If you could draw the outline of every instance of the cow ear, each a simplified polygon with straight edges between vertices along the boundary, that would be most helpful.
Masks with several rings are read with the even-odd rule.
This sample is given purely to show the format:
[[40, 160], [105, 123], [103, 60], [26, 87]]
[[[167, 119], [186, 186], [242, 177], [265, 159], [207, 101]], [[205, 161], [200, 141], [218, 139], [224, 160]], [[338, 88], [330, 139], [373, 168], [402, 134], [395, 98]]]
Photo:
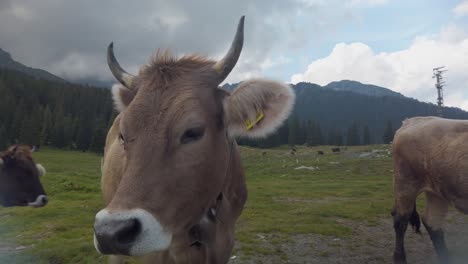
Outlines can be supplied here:
[[112, 86], [112, 94], [115, 107], [118, 112], [121, 112], [126, 109], [133, 99], [135, 95], [135, 91], [131, 90], [120, 84], [116, 84]]
[[37, 170], [38, 168], [39, 176], [40, 177], [46, 174], [46, 171], [44, 167], [40, 164], [36, 164]]
[[264, 138], [276, 130], [289, 116], [293, 108], [295, 100], [295, 94], [292, 88], [288, 85], [275, 81], [259, 79], [252, 79], [239, 84], [232, 94], [228, 96], [224, 99], [225, 120], [228, 132], [231, 137]]

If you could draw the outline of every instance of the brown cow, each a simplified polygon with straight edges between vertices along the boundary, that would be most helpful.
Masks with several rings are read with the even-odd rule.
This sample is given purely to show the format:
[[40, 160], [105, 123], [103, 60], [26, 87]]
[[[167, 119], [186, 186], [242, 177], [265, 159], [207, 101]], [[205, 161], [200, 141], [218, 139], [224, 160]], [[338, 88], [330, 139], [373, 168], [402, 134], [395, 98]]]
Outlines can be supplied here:
[[[237, 62], [243, 43], [243, 28], [244, 20], [242, 16], [231, 49], [224, 58], [218, 62], [194, 55], [174, 58], [165, 53], [158, 53], [147, 66], [142, 68], [137, 76], [130, 75], [121, 68], [114, 57], [112, 42], [108, 49], [108, 63], [113, 74], [122, 85], [113, 86], [114, 101], [120, 113], [116, 118], [107, 135], [103, 164], [102, 189], [106, 207], [96, 215], [94, 240], [96, 249], [103, 254], [113, 255], [144, 256], [149, 263], [227, 263], [234, 245], [234, 226], [243, 209], [247, 194], [239, 150], [235, 141], [236, 137], [260, 138], [272, 133], [281, 125], [291, 112], [295, 97], [292, 87], [274, 81], [257, 79], [242, 82], [232, 94], [220, 88], [219, 84], [226, 78]], [[113, 256], [113, 261], [122, 261], [121, 256]]]
[[45, 170], [43, 166], [39, 164], [35, 164], [32, 158], [32, 153], [33, 149], [29, 146], [25, 145], [13, 145], [4, 152], [0, 154], [0, 204], [5, 207], [20, 206], [24, 206], [41, 207], [46, 205], [48, 201], [46, 194], [40, 182], [39, 177], [45, 174]]
[[468, 121], [444, 119], [436, 117], [418, 117], [405, 120], [401, 128], [396, 132], [393, 143], [394, 167], [394, 186], [395, 206], [392, 212], [396, 237], [394, 256], [394, 263], [406, 263], [406, 259], [404, 247], [404, 235], [409, 222], [418, 233], [420, 226], [419, 216], [416, 210], [416, 198], [420, 193], [425, 192], [427, 204], [422, 220], [429, 234], [441, 262], [448, 262], [449, 258], [442, 228], [449, 204], [466, 214], [468, 213], [468, 149], [465, 145], [468, 140]]

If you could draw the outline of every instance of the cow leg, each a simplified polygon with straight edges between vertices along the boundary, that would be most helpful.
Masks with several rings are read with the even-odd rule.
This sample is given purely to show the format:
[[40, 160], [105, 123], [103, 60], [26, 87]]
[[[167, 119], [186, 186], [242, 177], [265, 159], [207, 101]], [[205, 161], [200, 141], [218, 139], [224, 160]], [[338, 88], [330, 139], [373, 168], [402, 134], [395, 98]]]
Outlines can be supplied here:
[[394, 263], [406, 263], [406, 256], [404, 246], [404, 240], [405, 234], [408, 224], [410, 218], [410, 214], [401, 214], [395, 209], [392, 210], [392, 211], [395, 235], [395, 246], [394, 250], [393, 259]]
[[426, 199], [427, 203], [425, 211], [423, 218], [423, 223], [429, 234], [436, 252], [438, 256], [440, 263], [449, 263], [449, 256], [444, 237], [444, 233], [442, 227], [446, 216], [448, 211], [448, 202], [441, 198], [435, 195], [430, 193], [426, 193]]
[[410, 197], [399, 197], [396, 201], [395, 206], [392, 212], [395, 234], [395, 247], [393, 257], [394, 263], [406, 263], [406, 255], [404, 245], [405, 232], [406, 232], [408, 225], [410, 222], [417, 234], [419, 231], [420, 225], [419, 216], [417, 212], [415, 204], [416, 200], [416, 194]]
[[394, 162], [395, 174], [393, 184], [395, 203], [392, 212], [395, 235], [395, 246], [393, 256], [394, 263], [406, 263], [406, 255], [404, 245], [404, 237], [409, 223], [411, 223], [417, 232], [419, 232], [419, 216], [416, 210], [415, 204], [419, 191], [419, 183], [407, 166], [395, 159]]

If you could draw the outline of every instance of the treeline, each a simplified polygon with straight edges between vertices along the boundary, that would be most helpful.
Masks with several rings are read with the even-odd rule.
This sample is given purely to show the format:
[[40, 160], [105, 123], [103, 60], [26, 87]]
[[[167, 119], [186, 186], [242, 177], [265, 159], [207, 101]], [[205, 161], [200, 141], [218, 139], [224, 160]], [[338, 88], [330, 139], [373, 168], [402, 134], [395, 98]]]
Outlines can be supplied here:
[[384, 132], [379, 139], [373, 139], [368, 125], [359, 126], [355, 121], [346, 129], [337, 128], [323, 129], [318, 120], [311, 120], [301, 121], [294, 112], [287, 121], [276, 132], [264, 139], [258, 140], [239, 140], [239, 144], [263, 148], [269, 148], [287, 144], [291, 146], [299, 145], [314, 146], [323, 145], [348, 146], [367, 145], [372, 144], [377, 141], [385, 143], [390, 143], [393, 139], [396, 130], [389, 119], [386, 123], [386, 127]]
[[[411, 98], [405, 97], [400, 94], [384, 88], [352, 81], [338, 81], [325, 86], [302, 82], [292, 86], [296, 94], [296, 100], [294, 108], [294, 113], [288, 121], [279, 132], [264, 140], [256, 141], [243, 140], [240, 142], [251, 146], [266, 147], [275, 146], [281, 144], [300, 145], [304, 144], [311, 145], [323, 144], [338, 145], [380, 144], [389, 142], [393, 138], [393, 134], [401, 125], [404, 119], [416, 116], [438, 116], [438, 107], [434, 104], [422, 102]], [[443, 117], [453, 119], [468, 119], [468, 113], [458, 108], [443, 107]], [[233, 91], [238, 84], [225, 84], [223, 88]]]
[[[401, 126], [403, 120], [407, 118], [418, 116], [438, 116], [438, 109], [437, 105], [423, 102], [410, 98], [399, 95], [393, 96], [376, 96], [361, 94], [349, 91], [339, 91], [333, 90], [310, 83], [299, 83], [294, 86], [296, 96], [295, 112], [298, 116], [300, 120], [314, 120], [320, 123], [320, 126], [324, 135], [336, 133], [343, 136], [343, 144], [347, 144], [346, 140], [350, 137], [349, 144], [355, 144], [356, 140], [356, 136], [352, 135], [357, 131], [362, 145], [366, 125], [370, 135], [370, 142], [373, 144], [380, 144], [388, 141], [388, 135], [386, 140], [384, 135], [389, 133], [387, 128], [391, 125], [394, 131]], [[452, 119], [468, 119], [468, 113], [458, 108], [443, 107], [443, 117]]]
[[[114, 110], [110, 90], [106, 89], [61, 82], [49, 81], [35, 78], [20, 72], [0, 68], [0, 148], [3, 149], [8, 145], [15, 143], [33, 144], [39, 147], [46, 146], [68, 149], [102, 152], [107, 132], [116, 114]], [[292, 145], [360, 145], [387, 143], [393, 140], [393, 135], [406, 117], [437, 115], [437, 106], [401, 96], [370, 96], [347, 91], [337, 91], [309, 83], [300, 83], [293, 86], [297, 96], [293, 115], [273, 134], [264, 140], [239, 140], [239, 144], [266, 148], [287, 144]], [[468, 119], [468, 113], [456, 108], [444, 108], [444, 117], [455, 119]]]
[[116, 114], [113, 109], [110, 91], [105, 89], [73, 84], [48, 81], [34, 78], [19, 72], [0, 68], [0, 145], [1, 149], [14, 143], [32, 144], [38, 147], [45, 146], [90, 151], [102, 152], [107, 131], [113, 119]]

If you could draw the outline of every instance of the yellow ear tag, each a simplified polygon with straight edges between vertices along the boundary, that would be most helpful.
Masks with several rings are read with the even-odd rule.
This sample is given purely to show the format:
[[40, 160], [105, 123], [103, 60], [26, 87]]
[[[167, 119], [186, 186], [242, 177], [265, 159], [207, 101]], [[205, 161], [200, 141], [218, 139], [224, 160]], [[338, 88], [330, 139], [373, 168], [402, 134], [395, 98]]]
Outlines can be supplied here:
[[259, 112], [256, 118], [252, 123], [252, 121], [248, 119], [249, 120], [245, 120], [245, 125], [247, 130], [251, 130], [260, 120], [264, 118], [264, 114], [262, 110], [261, 112]]

